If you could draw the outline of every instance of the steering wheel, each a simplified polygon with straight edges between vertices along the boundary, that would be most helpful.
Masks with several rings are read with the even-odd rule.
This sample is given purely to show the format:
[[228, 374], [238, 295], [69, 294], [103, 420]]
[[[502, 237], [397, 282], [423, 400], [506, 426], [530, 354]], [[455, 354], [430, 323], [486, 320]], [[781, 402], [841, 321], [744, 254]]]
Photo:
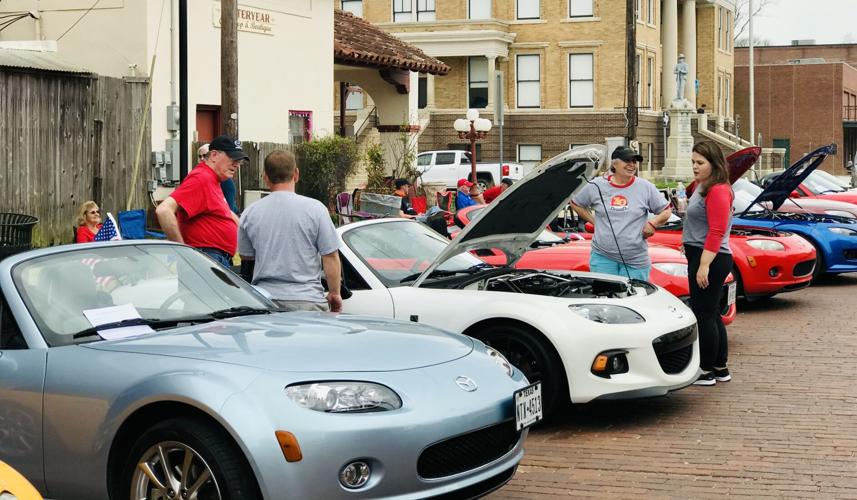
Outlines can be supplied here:
[[170, 307], [178, 300], [185, 297], [192, 295], [191, 291], [187, 289], [182, 289], [175, 292], [168, 297], [161, 305], [158, 309], [158, 317], [162, 319], [168, 311]]

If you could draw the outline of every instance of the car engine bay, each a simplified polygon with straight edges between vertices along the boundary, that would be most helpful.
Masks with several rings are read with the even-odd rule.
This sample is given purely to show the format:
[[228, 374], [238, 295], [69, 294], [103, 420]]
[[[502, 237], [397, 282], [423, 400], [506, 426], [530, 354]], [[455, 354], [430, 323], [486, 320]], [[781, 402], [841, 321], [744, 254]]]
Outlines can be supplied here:
[[460, 284], [457, 288], [474, 288], [480, 290], [517, 293], [572, 298], [622, 298], [637, 295], [641, 286], [649, 293], [656, 289], [647, 283], [634, 281], [630, 284], [625, 282], [577, 276], [567, 276], [543, 271], [521, 270], [486, 276]]

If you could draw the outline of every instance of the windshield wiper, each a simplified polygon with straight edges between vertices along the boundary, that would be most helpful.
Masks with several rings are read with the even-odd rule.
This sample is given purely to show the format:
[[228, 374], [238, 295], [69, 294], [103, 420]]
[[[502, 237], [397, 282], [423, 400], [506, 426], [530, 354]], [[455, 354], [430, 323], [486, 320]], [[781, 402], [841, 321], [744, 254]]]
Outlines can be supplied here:
[[212, 318], [221, 319], [247, 315], [270, 314], [272, 311], [266, 308], [256, 308], [248, 306], [236, 306], [211, 312], [207, 315]]
[[[487, 268], [493, 268], [493, 265], [486, 263], [479, 263], [465, 269], [447, 270], [436, 269], [430, 273], [427, 277], [443, 277], [452, 276], [456, 274], [472, 274]], [[415, 273], [400, 279], [400, 284], [408, 281], [412, 281], [419, 277], [422, 273]]]
[[840, 190], [836, 189], [826, 189], [828, 190], [824, 190], [818, 193], [818, 195], [821, 195], [829, 193], [838, 193], [845, 192], [845, 190], [844, 189]]
[[100, 336], [98, 332], [105, 330], [135, 326], [145, 325], [153, 328], [165, 326], [178, 322], [175, 320], [146, 319], [142, 318], [132, 318], [124, 320], [102, 324], [85, 329], [73, 334], [72, 338], [75, 339], [96, 335]]

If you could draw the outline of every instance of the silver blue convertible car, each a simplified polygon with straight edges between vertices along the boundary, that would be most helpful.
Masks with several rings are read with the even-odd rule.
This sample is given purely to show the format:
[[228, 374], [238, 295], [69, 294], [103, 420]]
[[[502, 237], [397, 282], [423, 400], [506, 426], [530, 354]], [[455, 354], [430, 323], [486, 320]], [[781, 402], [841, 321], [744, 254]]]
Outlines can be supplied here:
[[258, 291], [193, 249], [172, 243], [132, 241], [58, 247], [19, 254], [0, 262], [2, 294], [0, 336], [0, 459], [17, 469], [48, 497], [60, 499], [282, 499], [475, 497], [500, 487], [512, 477], [522, 456], [527, 427], [540, 418], [540, 386], [531, 384], [497, 352], [468, 337], [417, 324], [369, 317], [314, 313], [274, 313], [273, 304]]

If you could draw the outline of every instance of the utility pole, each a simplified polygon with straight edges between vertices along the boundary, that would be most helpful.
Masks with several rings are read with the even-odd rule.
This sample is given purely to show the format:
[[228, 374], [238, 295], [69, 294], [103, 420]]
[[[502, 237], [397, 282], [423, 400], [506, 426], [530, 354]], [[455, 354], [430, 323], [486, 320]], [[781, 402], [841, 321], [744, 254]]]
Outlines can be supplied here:
[[[754, 45], [753, 14], [753, 0], [749, 0], [748, 10], [749, 18], [749, 49], [748, 53], [749, 57], [749, 135], [751, 143], [755, 140], [755, 99], [754, 76]], [[760, 141], [755, 145], [761, 146]]]
[[636, 136], [636, 128], [638, 123], [637, 92], [636, 41], [636, 0], [626, 0], [626, 65], [627, 108], [626, 114], [627, 124], [627, 135], [628, 141], [634, 140]]
[[179, 170], [180, 180], [184, 180], [188, 173], [189, 146], [188, 135], [188, 84], [187, 23], [188, 19], [187, 12], [187, 0], [179, 0], [179, 83], [180, 101]]
[[221, 0], [221, 108], [222, 132], [238, 139], [238, 61], [237, 24], [237, 0]]

